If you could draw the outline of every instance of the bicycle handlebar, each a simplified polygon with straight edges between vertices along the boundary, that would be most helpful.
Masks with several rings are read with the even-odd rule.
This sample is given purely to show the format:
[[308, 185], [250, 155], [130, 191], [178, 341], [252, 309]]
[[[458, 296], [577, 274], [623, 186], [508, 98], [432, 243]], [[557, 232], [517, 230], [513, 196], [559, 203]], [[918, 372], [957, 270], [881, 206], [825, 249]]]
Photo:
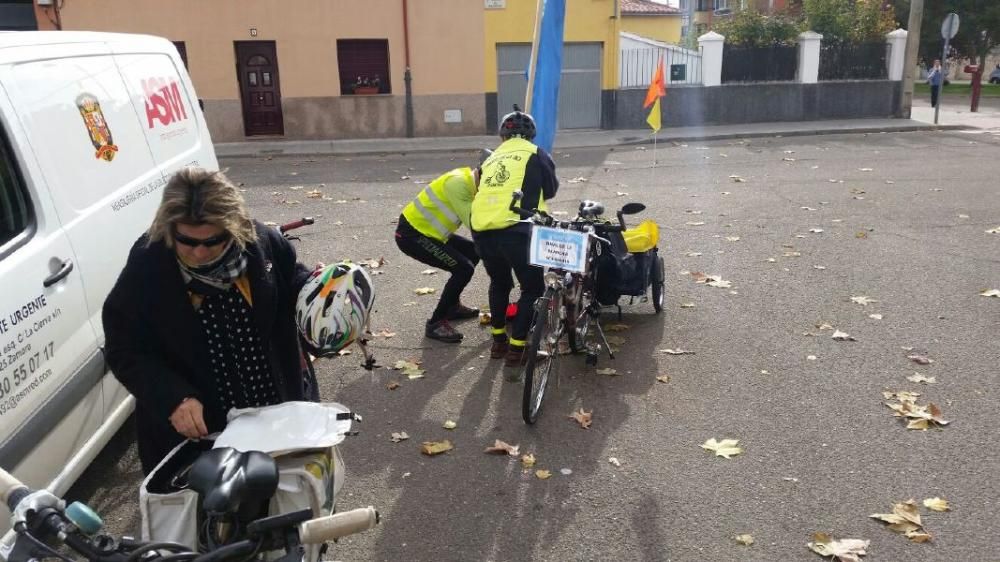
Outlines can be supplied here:
[[348, 511], [314, 519], [301, 523], [299, 527], [300, 539], [303, 544], [319, 544], [337, 539], [352, 534], [371, 529], [380, 522], [379, 512], [372, 506]]
[[[529, 219], [536, 224], [572, 230], [582, 230], [582, 227], [591, 226], [596, 230], [607, 232], [622, 232], [626, 229], [622, 213], [618, 212], [619, 226], [608, 222], [601, 222], [577, 219], [572, 221], [558, 221], [543, 210], [535, 209], [530, 210], [524, 209], [517, 205], [523, 197], [523, 192], [515, 191], [512, 195], [512, 199], [508, 209], [524, 219]], [[610, 244], [609, 241], [599, 236], [594, 236], [604, 242]]]
[[283, 234], [290, 231], [304, 226], [313, 225], [315, 222], [314, 218], [310, 217], [304, 217], [298, 220], [281, 225], [277, 229]]

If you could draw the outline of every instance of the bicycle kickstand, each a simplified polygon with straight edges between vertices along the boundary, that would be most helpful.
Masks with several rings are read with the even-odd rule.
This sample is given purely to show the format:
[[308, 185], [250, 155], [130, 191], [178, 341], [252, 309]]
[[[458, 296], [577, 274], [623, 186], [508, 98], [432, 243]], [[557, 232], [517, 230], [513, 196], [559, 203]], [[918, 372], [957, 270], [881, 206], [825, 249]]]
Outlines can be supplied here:
[[609, 343], [602, 327], [599, 321], [595, 321], [596, 328], [599, 335], [604, 345], [608, 352], [610, 360], [615, 358], [614, 353]]

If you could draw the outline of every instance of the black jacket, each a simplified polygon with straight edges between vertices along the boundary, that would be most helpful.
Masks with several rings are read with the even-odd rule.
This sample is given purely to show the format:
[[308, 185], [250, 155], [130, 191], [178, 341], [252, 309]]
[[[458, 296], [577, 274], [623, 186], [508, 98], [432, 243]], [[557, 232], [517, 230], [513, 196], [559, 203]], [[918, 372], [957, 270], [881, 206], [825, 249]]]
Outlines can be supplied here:
[[[143, 471], [148, 474], [171, 449], [183, 440], [168, 421], [171, 413], [187, 397], [195, 397], [204, 404], [206, 425], [211, 433], [225, 427], [225, 414], [217, 399], [213, 374], [209, 365], [208, 348], [184, 283], [173, 251], [160, 242], [148, 246], [145, 234], [133, 246], [125, 266], [104, 304], [103, 316], [108, 364], [114, 375], [136, 398], [137, 443]], [[258, 240], [247, 246], [248, 268], [253, 314], [262, 341], [267, 343], [272, 373], [281, 401], [304, 400], [304, 392], [300, 350], [294, 311], [298, 293], [308, 278], [310, 271], [297, 262], [295, 250], [274, 228], [256, 222]]]

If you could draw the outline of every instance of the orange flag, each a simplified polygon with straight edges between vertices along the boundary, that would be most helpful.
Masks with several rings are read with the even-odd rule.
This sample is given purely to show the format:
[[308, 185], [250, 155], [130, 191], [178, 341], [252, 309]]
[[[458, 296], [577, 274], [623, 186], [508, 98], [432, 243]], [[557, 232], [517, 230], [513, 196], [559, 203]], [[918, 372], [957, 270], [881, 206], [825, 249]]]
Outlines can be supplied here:
[[651, 83], [647, 92], [643, 107], [646, 108], [650, 107], [659, 97], [665, 96], [666, 92], [665, 88], [664, 69], [661, 55]]

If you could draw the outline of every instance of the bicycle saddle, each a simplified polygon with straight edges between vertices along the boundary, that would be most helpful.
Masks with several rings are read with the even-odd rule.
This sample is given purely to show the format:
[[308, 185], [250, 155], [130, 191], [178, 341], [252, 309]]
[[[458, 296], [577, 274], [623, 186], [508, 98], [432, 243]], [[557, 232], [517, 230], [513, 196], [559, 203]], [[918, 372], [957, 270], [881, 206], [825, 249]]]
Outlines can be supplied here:
[[591, 200], [585, 200], [580, 202], [579, 211], [579, 215], [584, 218], [596, 218], [604, 214], [605, 208], [603, 204], [599, 202]]
[[219, 448], [206, 452], [199, 457], [192, 466], [188, 477], [190, 488], [196, 491], [202, 499], [203, 507], [206, 512], [214, 514], [232, 513], [238, 510], [241, 505], [260, 503], [270, 498], [276, 492], [278, 481], [278, 470], [274, 459], [265, 453], [254, 451], [243, 453], [231, 448]]

